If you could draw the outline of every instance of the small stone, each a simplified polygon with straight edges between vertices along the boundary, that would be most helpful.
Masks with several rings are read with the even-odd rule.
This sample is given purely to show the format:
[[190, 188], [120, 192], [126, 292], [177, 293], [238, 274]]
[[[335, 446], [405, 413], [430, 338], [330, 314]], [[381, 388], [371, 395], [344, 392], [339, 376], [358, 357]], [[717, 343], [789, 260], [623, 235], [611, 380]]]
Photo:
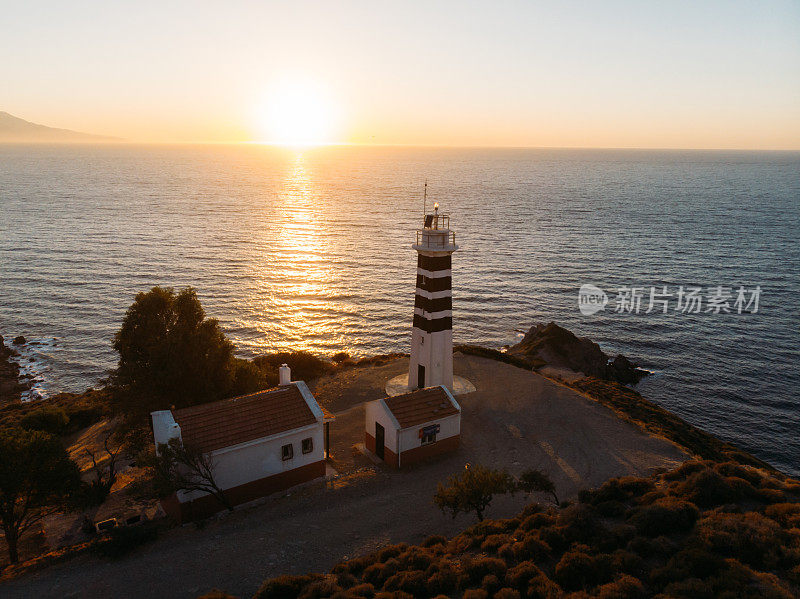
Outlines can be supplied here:
[[13, 339], [13, 343], [16, 345], [21, 345], [26, 343], [26, 339], [24, 336], [20, 335], [21, 336], [18, 336]]

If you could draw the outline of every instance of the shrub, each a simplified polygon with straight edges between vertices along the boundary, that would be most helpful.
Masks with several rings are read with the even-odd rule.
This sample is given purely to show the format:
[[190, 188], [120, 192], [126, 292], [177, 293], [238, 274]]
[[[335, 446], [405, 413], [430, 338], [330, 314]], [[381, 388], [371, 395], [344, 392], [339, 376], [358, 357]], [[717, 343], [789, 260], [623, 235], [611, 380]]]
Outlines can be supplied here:
[[561, 511], [556, 521], [557, 525], [567, 542], [587, 542], [600, 534], [604, 530], [593, 507], [583, 504], [579, 504], [569, 507]]
[[46, 406], [27, 413], [21, 418], [19, 423], [21, 427], [30, 430], [36, 430], [46, 432], [57, 436], [63, 434], [67, 428], [69, 422], [69, 418], [65, 410], [59, 407], [53, 406]]
[[343, 590], [338, 586], [335, 581], [327, 578], [325, 578], [311, 583], [304, 588], [302, 592], [298, 595], [298, 599], [320, 599], [329, 597]]
[[363, 597], [367, 599], [371, 599], [375, 594], [375, 590], [372, 584], [367, 583], [363, 583], [352, 587], [349, 589], [348, 593], [353, 596], [358, 597]]
[[669, 481], [683, 480], [693, 474], [706, 470], [708, 466], [709, 462], [691, 460], [685, 462], [675, 469], [664, 474], [664, 478]]
[[712, 470], [705, 469], [689, 476], [683, 483], [679, 483], [676, 488], [677, 494], [700, 507], [708, 508], [737, 501], [742, 497], [741, 491], [735, 489], [721, 476]]
[[509, 588], [502, 588], [494, 594], [494, 599], [521, 599], [520, 593], [516, 590]]
[[465, 560], [463, 567], [471, 582], [476, 583], [482, 580], [485, 576], [490, 574], [495, 575], [498, 579], [502, 579], [505, 575], [507, 568], [506, 563], [499, 558], [481, 558]]
[[542, 570], [532, 561], [523, 561], [507, 571], [505, 581], [509, 585], [520, 590], [524, 590], [528, 585], [531, 579], [544, 576]]
[[430, 565], [433, 560], [432, 555], [426, 550], [418, 548], [411, 548], [397, 556], [397, 560], [400, 562], [402, 569], [425, 570]]
[[408, 546], [405, 544], [398, 544], [385, 547], [378, 554], [378, 562], [385, 562], [392, 558], [399, 556]]
[[778, 503], [766, 507], [765, 512], [766, 516], [776, 521], [786, 528], [800, 528], [800, 504], [796, 503]]
[[603, 585], [598, 588], [596, 596], [600, 599], [636, 599], [643, 598], [647, 596], [644, 586], [641, 581], [634, 577], [627, 575], [623, 575], [614, 581]]
[[491, 595], [501, 587], [501, 583], [497, 576], [493, 574], [488, 575], [484, 576], [481, 582], [481, 587], [485, 590]]
[[440, 535], [432, 535], [427, 538], [423, 541], [422, 546], [428, 548], [438, 545], [446, 545], [448, 541], [444, 536]]
[[514, 544], [514, 554], [518, 559], [527, 560], [541, 561], [549, 558], [552, 550], [549, 544], [540, 538], [539, 534], [534, 532], [527, 535], [519, 542]]
[[285, 363], [292, 369], [292, 380], [312, 380], [330, 372], [332, 368], [331, 364], [308, 352], [302, 351], [294, 351], [292, 352], [280, 352], [256, 357], [253, 361], [264, 373], [270, 381], [277, 381], [278, 368]]
[[587, 589], [595, 586], [602, 581], [603, 577], [608, 575], [608, 572], [603, 572], [599, 560], [595, 557], [581, 551], [571, 551], [564, 554], [559, 562], [555, 566], [553, 578], [566, 590], [575, 591], [582, 588]]
[[635, 526], [637, 531], [641, 534], [650, 537], [654, 537], [664, 534], [688, 531], [693, 527], [700, 512], [696, 506], [688, 502], [672, 498], [665, 498], [657, 501], [651, 505], [637, 508], [629, 519], [630, 523]]
[[426, 579], [423, 571], [419, 570], [412, 570], [408, 571], [402, 571], [388, 578], [385, 583], [383, 589], [389, 591], [401, 591], [406, 592], [415, 597], [423, 596], [427, 590]]
[[624, 502], [629, 500], [634, 497], [639, 496], [654, 489], [654, 483], [650, 480], [631, 476], [611, 479], [607, 481], [597, 489], [593, 491], [585, 492], [580, 495], [580, 500], [585, 503], [591, 503], [595, 505], [602, 503], [611, 501]]
[[318, 574], [293, 576], [294, 575], [284, 575], [265, 581], [255, 594], [253, 599], [296, 599], [302, 590], [311, 583], [321, 579], [323, 577]]
[[512, 537], [507, 534], [494, 534], [486, 537], [481, 546], [481, 550], [487, 553], [496, 553], [499, 548], [511, 541]]
[[783, 536], [780, 526], [774, 521], [754, 512], [742, 514], [727, 514], [719, 513], [710, 515], [698, 523], [696, 538], [714, 554], [735, 558], [757, 569], [772, 569], [778, 566], [784, 553], [787, 543]]
[[428, 576], [426, 586], [428, 593], [432, 595], [441, 594], [448, 595], [456, 591], [458, 587], [459, 577], [458, 573], [447, 564]]
[[542, 513], [538, 513], [526, 517], [522, 522], [520, 526], [523, 530], [532, 530], [553, 523], [554, 517], [549, 514]]
[[392, 568], [387, 568], [386, 564], [381, 563], [377, 563], [367, 567], [363, 572], [362, 577], [363, 581], [371, 584], [377, 588], [382, 588], [384, 583], [393, 573]]
[[158, 537], [158, 529], [153, 523], [148, 523], [143, 525], [130, 527], [119, 527], [111, 529], [107, 538], [97, 541], [92, 547], [92, 552], [99, 556], [113, 559], [121, 557], [129, 553], [140, 546], [153, 541]]
[[726, 565], [723, 558], [710, 552], [705, 548], [690, 547], [682, 550], [671, 557], [665, 566], [653, 570], [650, 576], [653, 581], [661, 585], [688, 579], [705, 579], [715, 574]]
[[716, 472], [725, 477], [737, 477], [745, 480], [753, 486], [758, 486], [764, 478], [759, 471], [751, 467], [741, 465], [733, 462], [716, 463], [713, 468]]

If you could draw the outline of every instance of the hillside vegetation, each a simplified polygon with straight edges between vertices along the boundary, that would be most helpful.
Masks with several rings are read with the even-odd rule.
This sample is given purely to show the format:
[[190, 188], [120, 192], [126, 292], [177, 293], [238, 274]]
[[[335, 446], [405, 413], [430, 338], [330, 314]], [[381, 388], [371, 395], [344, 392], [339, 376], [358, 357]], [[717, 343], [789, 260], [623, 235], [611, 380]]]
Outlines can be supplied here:
[[431, 537], [419, 546], [400, 544], [338, 564], [326, 575], [283, 576], [266, 581], [254, 597], [261, 599], [284, 597], [397, 598], [448, 597], [512, 599], [516, 598], [597, 597], [607, 598], [670, 597], [682, 598], [743, 597], [791, 598], [800, 595], [800, 483], [776, 473], [732, 462], [689, 461], [675, 470], [646, 478], [624, 477], [610, 480], [597, 489], [580, 492], [578, 502], [555, 508], [532, 503], [513, 519], [483, 521], [453, 538]]

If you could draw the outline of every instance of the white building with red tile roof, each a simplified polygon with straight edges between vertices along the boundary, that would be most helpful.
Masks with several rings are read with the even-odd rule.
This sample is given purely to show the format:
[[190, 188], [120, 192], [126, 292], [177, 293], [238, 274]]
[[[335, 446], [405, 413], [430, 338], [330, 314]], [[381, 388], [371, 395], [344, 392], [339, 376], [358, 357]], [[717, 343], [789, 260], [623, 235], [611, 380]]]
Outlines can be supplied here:
[[[214, 466], [215, 481], [233, 505], [241, 504], [325, 475], [326, 469], [327, 422], [332, 418], [322, 410], [304, 382], [297, 381], [252, 394], [175, 410], [156, 411], [151, 414], [156, 446], [178, 437], [184, 444], [211, 455]], [[206, 517], [224, 508], [213, 496], [198, 491], [180, 492], [161, 502], [165, 511], [179, 522]]]
[[376, 400], [365, 404], [365, 447], [387, 463], [398, 468], [412, 465], [436, 455], [457, 449], [460, 443], [461, 408], [449, 390], [442, 385], [417, 390], [412, 392]]

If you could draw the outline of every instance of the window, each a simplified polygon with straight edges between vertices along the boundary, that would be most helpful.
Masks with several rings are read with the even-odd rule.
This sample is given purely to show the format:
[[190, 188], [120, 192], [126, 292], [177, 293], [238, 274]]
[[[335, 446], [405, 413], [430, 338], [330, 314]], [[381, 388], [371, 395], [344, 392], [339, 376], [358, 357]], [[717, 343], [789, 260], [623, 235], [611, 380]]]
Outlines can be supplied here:
[[311, 453], [313, 450], [313, 438], [307, 438], [302, 440], [302, 453], [304, 454]]
[[440, 429], [440, 425], [436, 424], [422, 428], [419, 432], [419, 436], [421, 440], [421, 445], [431, 444], [436, 442], [436, 436]]
[[282, 456], [282, 460], [285, 461], [293, 458], [293, 448], [292, 444], [287, 444], [282, 446], [281, 451]]

